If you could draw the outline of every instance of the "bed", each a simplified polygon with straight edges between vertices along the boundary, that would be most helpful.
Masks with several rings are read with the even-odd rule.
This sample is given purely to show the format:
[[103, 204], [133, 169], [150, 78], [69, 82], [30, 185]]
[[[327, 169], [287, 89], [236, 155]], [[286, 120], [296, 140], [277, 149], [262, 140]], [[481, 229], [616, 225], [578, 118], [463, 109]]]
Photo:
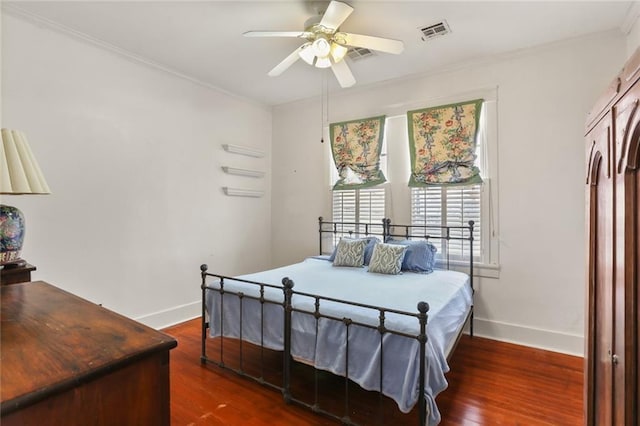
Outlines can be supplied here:
[[[342, 413], [326, 411], [317, 400], [310, 401], [299, 399], [290, 390], [294, 362], [306, 364], [319, 371], [326, 371], [356, 383], [364, 389], [377, 392], [393, 400], [400, 412], [407, 413], [417, 405], [419, 425], [437, 424], [441, 417], [434, 399], [447, 385], [445, 374], [448, 370], [448, 360], [467, 322], [473, 323], [473, 256], [471, 251], [468, 273], [435, 268], [431, 273], [404, 271], [400, 274], [372, 273], [373, 262], [370, 267], [335, 267], [336, 260], [324, 253], [326, 245], [333, 246], [345, 237], [353, 241], [362, 240], [394, 243], [393, 239], [428, 241], [432, 239], [469, 241], [469, 250], [473, 248], [473, 222], [467, 227], [446, 227], [395, 225], [387, 219], [380, 224], [362, 224], [326, 222], [319, 218], [319, 255], [308, 258], [299, 263], [258, 273], [232, 277], [211, 273], [205, 264], [201, 266], [202, 311], [202, 362], [229, 368], [224, 359], [224, 344], [220, 344], [218, 358], [214, 359], [207, 354], [207, 340], [218, 339], [223, 343], [227, 338], [240, 341], [240, 357], [242, 361], [242, 342], [283, 353], [282, 382], [268, 382], [263, 374], [247, 374], [241, 365], [233, 371], [282, 391], [285, 401], [297, 403], [337, 419], [346, 424], [355, 424], [350, 417], [349, 395], [346, 391]], [[441, 265], [449, 266], [449, 253], [442, 253], [439, 259]]]

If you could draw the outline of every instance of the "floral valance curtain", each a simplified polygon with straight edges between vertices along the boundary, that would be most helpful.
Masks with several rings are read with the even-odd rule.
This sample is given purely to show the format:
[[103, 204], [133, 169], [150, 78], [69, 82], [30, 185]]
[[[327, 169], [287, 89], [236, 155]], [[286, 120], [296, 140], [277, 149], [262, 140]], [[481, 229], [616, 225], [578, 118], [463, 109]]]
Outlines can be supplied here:
[[332, 152], [339, 178], [333, 188], [335, 190], [342, 190], [369, 187], [383, 183], [387, 180], [380, 169], [380, 157], [384, 132], [385, 116], [378, 116], [369, 118], [330, 124], [330, 135]]
[[478, 169], [474, 164], [476, 159], [476, 143], [479, 120], [483, 99], [411, 111], [407, 112], [411, 168], [412, 172], [408, 186], [447, 185], [457, 185], [478, 183], [482, 181]]

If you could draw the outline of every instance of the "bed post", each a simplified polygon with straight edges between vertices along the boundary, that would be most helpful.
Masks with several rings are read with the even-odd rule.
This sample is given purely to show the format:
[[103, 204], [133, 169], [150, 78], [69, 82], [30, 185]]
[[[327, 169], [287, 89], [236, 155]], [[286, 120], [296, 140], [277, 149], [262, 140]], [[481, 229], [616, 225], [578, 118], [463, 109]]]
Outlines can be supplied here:
[[386, 243], [388, 238], [390, 237], [391, 231], [390, 227], [391, 223], [391, 219], [389, 218], [384, 218], [382, 219], [383, 225], [383, 242]]
[[286, 403], [290, 403], [291, 401], [290, 381], [291, 367], [291, 332], [292, 302], [292, 298], [294, 282], [287, 277], [282, 279], [284, 295], [284, 335], [283, 372], [283, 398]]
[[206, 318], [206, 305], [205, 301], [206, 279], [206, 273], [209, 267], [205, 264], [200, 265], [201, 272], [201, 276], [202, 280], [201, 287], [202, 294], [201, 311], [201, 333], [202, 331], [201, 340], [201, 362], [202, 364], [206, 363], [206, 336], [208, 325]]
[[467, 223], [469, 224], [470, 238], [469, 236], [470, 252], [470, 284], [472, 291], [472, 304], [470, 318], [470, 337], [473, 337], [474, 309], [474, 295], [475, 291], [474, 286], [474, 260], [473, 245], [474, 239], [473, 234], [475, 221], [471, 220]]
[[419, 426], [426, 426], [427, 420], [425, 388], [426, 370], [426, 345], [427, 341], [426, 326], [428, 317], [427, 313], [429, 310], [429, 304], [425, 302], [419, 302], [417, 306], [419, 313], [418, 318], [420, 326], [420, 333], [418, 336], [418, 340], [420, 347], [419, 372], [419, 396], [418, 400], [419, 412]]
[[319, 255], [322, 255], [322, 226], [323, 218], [321, 215], [318, 219], [319, 229], [318, 227], [319, 237]]

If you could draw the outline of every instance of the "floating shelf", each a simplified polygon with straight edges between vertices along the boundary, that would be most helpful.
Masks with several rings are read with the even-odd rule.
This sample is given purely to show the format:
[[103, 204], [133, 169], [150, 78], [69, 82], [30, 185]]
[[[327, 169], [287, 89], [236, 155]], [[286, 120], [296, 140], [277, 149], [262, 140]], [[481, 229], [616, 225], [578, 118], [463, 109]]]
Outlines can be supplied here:
[[237, 168], [226, 166], [222, 166], [223, 171], [228, 174], [258, 178], [263, 178], [266, 172], [261, 171], [251, 170], [247, 169]]
[[265, 152], [257, 149], [238, 145], [228, 144], [221, 144], [224, 150], [231, 153], [244, 155], [259, 158], [265, 157]]
[[263, 190], [256, 190], [236, 188], [222, 187], [225, 194], [228, 196], [252, 197], [257, 198], [261, 197], [265, 194]]

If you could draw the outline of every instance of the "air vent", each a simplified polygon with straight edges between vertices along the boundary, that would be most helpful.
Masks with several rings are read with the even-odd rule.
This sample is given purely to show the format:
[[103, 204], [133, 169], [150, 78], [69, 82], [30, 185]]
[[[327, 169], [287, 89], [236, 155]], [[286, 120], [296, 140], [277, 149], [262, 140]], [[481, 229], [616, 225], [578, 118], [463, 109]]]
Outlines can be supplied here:
[[352, 60], [360, 60], [374, 55], [374, 53], [370, 50], [366, 48], [356, 47], [350, 47], [347, 52], [348, 57]]
[[421, 33], [421, 39], [424, 41], [437, 37], [445, 35], [451, 32], [450, 28], [446, 20], [441, 21], [441, 22], [431, 25], [419, 28], [419, 30]]

